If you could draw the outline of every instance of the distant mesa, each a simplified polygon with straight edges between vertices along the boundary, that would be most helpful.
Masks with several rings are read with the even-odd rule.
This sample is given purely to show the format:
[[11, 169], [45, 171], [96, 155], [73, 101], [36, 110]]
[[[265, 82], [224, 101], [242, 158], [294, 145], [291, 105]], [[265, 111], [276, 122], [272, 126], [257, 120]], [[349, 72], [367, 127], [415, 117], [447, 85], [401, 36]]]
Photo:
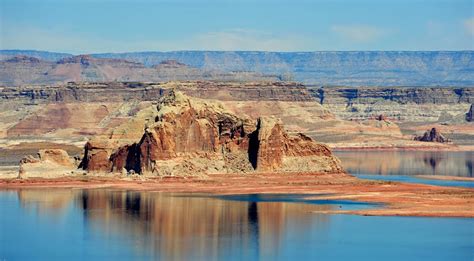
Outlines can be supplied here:
[[15, 56], [6, 60], [6, 62], [11, 63], [40, 63], [41, 61], [40, 59], [33, 57], [32, 57], [21, 55], [17, 56]]
[[91, 55], [81, 55], [64, 57], [56, 61], [41, 60], [37, 58], [22, 55], [0, 60], [0, 85], [11, 86], [16, 86], [46, 84], [58, 84], [70, 82], [156, 82], [184, 80], [211, 80], [234, 81], [277, 81], [278, 77], [274, 75], [249, 72], [244, 73], [228, 72], [217, 70], [205, 70], [193, 67], [173, 59], [169, 59], [163, 60], [156, 65], [147, 67], [142, 63], [124, 59], [95, 57]]
[[[165, 60], [176, 60], [198, 70], [209, 71], [217, 70], [223, 72], [250, 72], [281, 75], [283, 80], [293, 80], [313, 85], [352, 86], [442, 86], [470, 87], [474, 86], [474, 75], [472, 71], [472, 64], [474, 60], [474, 51], [373, 51], [309, 52], [211, 51], [173, 51], [171, 52], [146, 52], [108, 53], [90, 54], [97, 59], [124, 59], [130, 61], [137, 62], [150, 69]], [[20, 50], [0, 50], [0, 59], [7, 59], [17, 55], [24, 55], [33, 56], [47, 62], [54, 63], [63, 58], [74, 56], [70, 54]], [[147, 75], [140, 81], [153, 81], [152, 75]]]
[[427, 142], [432, 142], [445, 143], [450, 142], [450, 140], [441, 134], [437, 128], [432, 128], [431, 130], [427, 130], [422, 136], [416, 136], [413, 140]]
[[168, 60], [165, 60], [159, 63], [159, 64], [153, 67], [157, 68], [174, 68], [189, 67], [185, 64], [177, 61], [178, 60], [173, 60], [172, 59]]
[[88, 65], [96, 59], [89, 55], [79, 55], [77, 56], [67, 57], [60, 60], [56, 63], [60, 64], [79, 63], [84, 65]]
[[109, 65], [120, 64], [141, 65], [144, 67], [142, 64], [122, 59], [97, 58], [90, 55], [76, 55], [78, 56], [66, 57], [57, 61], [56, 64], [79, 64], [84, 65], [99, 64], [103, 65], [104, 64], [111, 64]]

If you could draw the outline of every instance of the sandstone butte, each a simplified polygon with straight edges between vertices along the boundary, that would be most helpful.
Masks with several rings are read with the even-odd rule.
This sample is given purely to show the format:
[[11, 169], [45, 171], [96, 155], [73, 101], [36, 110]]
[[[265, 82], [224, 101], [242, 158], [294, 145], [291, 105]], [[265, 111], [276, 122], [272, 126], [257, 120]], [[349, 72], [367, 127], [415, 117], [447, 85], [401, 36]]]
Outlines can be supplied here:
[[451, 141], [445, 137], [441, 134], [437, 128], [432, 128], [431, 130], [427, 130], [422, 136], [417, 136], [413, 139], [417, 141], [429, 142], [433, 142], [446, 143]]
[[255, 124], [250, 119], [236, 115], [225, 109], [221, 103], [189, 97], [178, 91], [170, 91], [168, 95], [162, 97], [152, 109], [148, 109], [149, 114], [145, 117], [130, 122], [130, 130], [143, 125], [142, 136], [134, 141], [124, 130], [121, 134], [114, 133], [107, 137], [94, 137], [86, 143], [84, 155], [79, 167], [89, 172], [121, 173], [132, 172], [147, 175], [199, 175], [223, 173], [284, 172], [301, 172], [342, 173], [343, 169], [339, 161], [326, 145], [320, 144], [303, 134], [290, 134], [285, 131], [281, 121], [271, 117], [259, 117]]

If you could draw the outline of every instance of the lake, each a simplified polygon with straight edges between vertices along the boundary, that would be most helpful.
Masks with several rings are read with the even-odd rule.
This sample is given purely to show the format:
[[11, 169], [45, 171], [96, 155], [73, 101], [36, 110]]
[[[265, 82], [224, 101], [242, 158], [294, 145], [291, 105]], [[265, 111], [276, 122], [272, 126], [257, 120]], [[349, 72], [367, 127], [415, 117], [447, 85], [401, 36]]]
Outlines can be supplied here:
[[239, 195], [217, 196], [198, 194], [176, 194], [152, 192], [139, 192], [104, 189], [83, 190], [79, 189], [23, 189], [0, 191], [0, 260], [123, 260], [127, 259], [184, 260], [386, 260], [474, 260], [474, 219], [452, 218], [374, 217], [348, 215], [331, 215], [314, 213], [335, 208], [348, 209], [369, 208], [375, 206], [348, 201], [322, 201], [308, 200], [302, 195]]
[[360, 178], [366, 179], [377, 180], [395, 181], [426, 184], [431, 185], [448, 186], [467, 187], [474, 188], [474, 181], [439, 180], [427, 179], [421, 177], [430, 175], [439, 176], [473, 177], [474, 151], [462, 152], [434, 151], [336, 151], [335, 153], [340, 159], [345, 169], [350, 173]]
[[[320, 213], [333, 209], [360, 209], [377, 207], [371, 204], [340, 200], [309, 200], [306, 195], [290, 194], [260, 194], [215, 196], [207, 194], [189, 194], [144, 192], [104, 189], [21, 189], [0, 191], [0, 260], [165, 260], [406, 260], [474, 260], [474, 219], [462, 218], [376, 217], [349, 215], [332, 215]], [[472, 177], [473, 152], [346, 152], [336, 152], [349, 172], [361, 178], [390, 180], [452, 186], [472, 186], [473, 182], [420, 179], [417, 175], [444, 175]]]
[[336, 156], [341, 160], [345, 169], [352, 174], [396, 175], [437, 175], [467, 177], [473, 177], [474, 151], [459, 152], [439, 151], [372, 151], [335, 151]]

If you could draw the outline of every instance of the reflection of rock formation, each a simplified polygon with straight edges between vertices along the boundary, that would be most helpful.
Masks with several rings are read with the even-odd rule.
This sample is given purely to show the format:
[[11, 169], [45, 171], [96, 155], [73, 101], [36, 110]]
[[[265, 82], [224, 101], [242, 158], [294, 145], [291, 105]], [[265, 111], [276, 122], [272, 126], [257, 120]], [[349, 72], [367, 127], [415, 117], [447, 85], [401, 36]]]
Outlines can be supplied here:
[[442, 154], [438, 153], [432, 153], [428, 152], [427, 151], [426, 156], [423, 157], [423, 162], [427, 165], [432, 169], [432, 174], [434, 174], [436, 173], [436, 169], [437, 167], [443, 159], [444, 158]]
[[345, 151], [347, 152], [336, 152], [337, 156], [340, 158], [344, 168], [351, 174], [373, 174], [388, 175], [396, 171], [400, 168], [401, 164], [401, 158], [397, 154], [399, 153], [390, 151], [384, 152], [361, 151], [353, 152]]
[[249, 202], [220, 200], [214, 198], [186, 196], [142, 192], [93, 190], [82, 191], [78, 198], [79, 206], [83, 209], [89, 225], [103, 233], [107, 233], [111, 236], [123, 236], [139, 240], [133, 244], [138, 251], [148, 253], [163, 258], [188, 259], [201, 256], [211, 256], [221, 259], [233, 254], [238, 257], [244, 253], [232, 253], [232, 249], [242, 249], [258, 255], [273, 254], [279, 250], [285, 232], [285, 228], [291, 220], [306, 229], [317, 219], [317, 225], [325, 226], [328, 216], [308, 215], [307, 212], [319, 210], [329, 210], [330, 205], [318, 205], [271, 202]]
[[469, 177], [473, 177], [473, 160], [471, 159], [467, 160], [466, 160], [465, 164], [468, 171], [468, 175]]
[[69, 189], [59, 189], [49, 190], [46, 194], [44, 190], [36, 189], [22, 189], [17, 191], [18, 198], [24, 208], [34, 210], [41, 214], [53, 216], [57, 215], [61, 215], [72, 202], [77, 194], [77, 192], [73, 190]]
[[341, 160], [344, 167], [349, 173], [356, 174], [402, 175], [443, 175], [467, 177], [472, 176], [472, 160], [474, 157], [474, 152], [460, 152], [424, 151], [381, 151], [349, 152], [336, 152], [336, 154]]

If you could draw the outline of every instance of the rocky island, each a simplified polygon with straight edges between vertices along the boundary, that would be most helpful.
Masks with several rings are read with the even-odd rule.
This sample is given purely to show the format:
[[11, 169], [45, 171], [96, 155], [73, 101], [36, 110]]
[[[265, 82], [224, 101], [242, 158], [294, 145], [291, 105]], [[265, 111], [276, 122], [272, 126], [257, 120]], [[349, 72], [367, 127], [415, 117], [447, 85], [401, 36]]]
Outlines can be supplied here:
[[[2, 176], [0, 188], [48, 187], [95, 188], [99, 187], [176, 192], [235, 193], [324, 193], [321, 199], [344, 199], [385, 204], [373, 210], [333, 211], [367, 215], [474, 216], [473, 211], [464, 206], [472, 203], [472, 189], [362, 180], [347, 174], [332, 150], [395, 150], [470, 151], [473, 146], [472, 104], [474, 96], [473, 87], [345, 87], [304, 85], [298, 82], [280, 81], [279, 76], [248, 72], [225, 72], [193, 68], [176, 60], [164, 60], [151, 67], [135, 62], [110, 58], [105, 59], [89, 56], [64, 57], [55, 62], [25, 57], [10, 58], [2, 63], [7, 81], [0, 89], [0, 161]], [[24, 77], [29, 68], [38, 68], [30, 77]], [[143, 82], [141, 77], [151, 75], [153, 82]], [[469, 171], [473, 166], [468, 158], [464, 164]], [[25, 156], [39, 151], [38, 157]], [[389, 164], [399, 164], [394, 158]]]
[[[98, 135], [92, 136], [85, 146], [82, 158], [70, 158], [64, 150], [52, 149], [41, 150], [38, 158], [30, 156], [21, 160], [19, 178], [0, 179], [0, 188], [108, 188], [147, 191], [180, 192], [196, 192], [224, 194], [267, 193], [282, 193], [319, 194], [313, 199], [322, 200], [351, 200], [381, 204], [378, 208], [363, 210], [332, 210], [324, 213], [371, 215], [435, 216], [452, 217], [474, 217], [474, 211], [465, 206], [474, 203], [474, 192], [470, 188], [438, 187], [428, 185], [364, 180], [351, 176], [345, 172], [338, 158], [334, 156], [328, 147], [301, 133], [288, 133], [280, 119], [269, 117], [258, 117], [254, 120], [227, 109], [221, 102], [190, 97], [171, 88], [157, 101], [140, 108], [131, 119]], [[382, 116], [374, 121], [385, 121]]]

